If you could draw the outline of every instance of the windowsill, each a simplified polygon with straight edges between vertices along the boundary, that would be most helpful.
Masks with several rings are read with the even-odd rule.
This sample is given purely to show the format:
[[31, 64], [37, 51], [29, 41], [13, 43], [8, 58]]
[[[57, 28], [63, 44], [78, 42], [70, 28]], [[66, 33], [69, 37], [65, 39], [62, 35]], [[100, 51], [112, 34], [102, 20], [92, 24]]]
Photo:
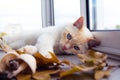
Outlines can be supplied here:
[[113, 48], [109, 47], [99, 46], [100, 47], [96, 47], [92, 49], [102, 52], [106, 54], [111, 58], [115, 59], [120, 60], [120, 50], [118, 49]]

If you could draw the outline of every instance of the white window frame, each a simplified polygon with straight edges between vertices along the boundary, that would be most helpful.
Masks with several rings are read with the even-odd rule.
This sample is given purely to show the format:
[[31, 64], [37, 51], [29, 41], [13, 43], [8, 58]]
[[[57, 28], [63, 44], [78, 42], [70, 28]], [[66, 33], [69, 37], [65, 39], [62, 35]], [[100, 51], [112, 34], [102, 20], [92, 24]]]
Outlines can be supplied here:
[[54, 16], [54, 1], [52, 0], [41, 0], [41, 6], [42, 10], [41, 8], [42, 16], [42, 27], [53, 26], [55, 25]]

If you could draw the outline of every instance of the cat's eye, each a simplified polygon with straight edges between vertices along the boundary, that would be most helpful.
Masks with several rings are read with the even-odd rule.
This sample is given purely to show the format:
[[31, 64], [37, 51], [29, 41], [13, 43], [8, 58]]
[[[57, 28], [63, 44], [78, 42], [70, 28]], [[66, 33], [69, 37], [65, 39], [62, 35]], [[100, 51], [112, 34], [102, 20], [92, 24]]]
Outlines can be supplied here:
[[67, 34], [67, 39], [70, 40], [72, 39], [72, 37], [70, 33]]
[[74, 48], [76, 50], [80, 50], [80, 48], [79, 47], [75, 45]]

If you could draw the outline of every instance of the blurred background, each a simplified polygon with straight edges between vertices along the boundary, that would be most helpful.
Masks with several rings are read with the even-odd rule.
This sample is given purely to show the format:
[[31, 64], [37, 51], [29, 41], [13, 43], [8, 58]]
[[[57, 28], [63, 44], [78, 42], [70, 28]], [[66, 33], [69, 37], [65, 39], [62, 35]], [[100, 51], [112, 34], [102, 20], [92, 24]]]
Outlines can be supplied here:
[[18, 33], [22, 31], [23, 30], [28, 30], [41, 29], [42, 27], [55, 26], [61, 26], [68, 23], [73, 22], [79, 18], [80, 16], [84, 16], [85, 18], [85, 23], [87, 27], [91, 30], [119, 30], [120, 28], [120, 12], [119, 5], [120, 1], [118, 0], [0, 0], [0, 32], [4, 31], [8, 33]]

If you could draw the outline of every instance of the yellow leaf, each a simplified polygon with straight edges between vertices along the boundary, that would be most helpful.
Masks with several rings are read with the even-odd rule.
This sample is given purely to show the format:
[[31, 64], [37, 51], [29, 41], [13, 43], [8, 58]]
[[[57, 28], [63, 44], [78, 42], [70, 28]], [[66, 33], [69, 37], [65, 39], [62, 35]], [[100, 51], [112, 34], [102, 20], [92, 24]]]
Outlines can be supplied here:
[[63, 60], [58, 63], [61, 64], [63, 63], [67, 65], [70, 65], [70, 62], [67, 60]]
[[104, 71], [99, 70], [95, 72], [95, 77], [94, 75], [95, 80], [101, 80], [104, 76]]
[[6, 35], [8, 34], [4, 32], [1, 32], [0, 34], [0, 38], [1, 38]]
[[[74, 67], [69, 70], [67, 70], [65, 71], [60, 73], [60, 77], [62, 77], [72, 74], [76, 72], [84, 72], [97, 70], [97, 72], [95, 72], [95, 79], [98, 80], [102, 78], [106, 75], [106, 76], [109, 75], [109, 71], [108, 70], [106, 71], [102, 71], [102, 70], [106, 65], [106, 61], [107, 57], [104, 53], [93, 51], [95, 50], [87, 50], [89, 51], [85, 54], [77, 54], [77, 55], [80, 60], [81, 62], [82, 60], [82, 64], [78, 66], [74, 65], [72, 66]], [[101, 76], [98, 76], [99, 75]]]
[[39, 80], [50, 80], [50, 75], [48, 74], [43, 73], [45, 74], [37, 73], [35, 73], [32, 77], [34, 78], [32, 79]]
[[95, 66], [91, 67], [87, 67], [83, 65], [77, 66], [78, 65], [74, 65], [71, 69], [64, 71], [60, 73], [60, 77], [62, 77], [72, 74], [76, 72], [84, 72], [92, 70], [96, 67]]
[[34, 56], [36, 58], [37, 62], [37, 64], [41, 66], [44, 65], [53, 65], [54, 63], [58, 63], [59, 61], [57, 57], [54, 53], [49, 52], [52, 57], [53, 58], [47, 58], [43, 56], [39, 53], [35, 53]]
[[75, 65], [72, 69], [64, 71], [60, 73], [60, 77], [62, 77], [72, 74], [76, 72], [79, 72], [80, 71], [78, 67], [76, 66]]
[[106, 62], [104, 61], [108, 58], [107, 57], [104, 53], [98, 52], [91, 50], [87, 50], [89, 51], [85, 54], [79, 54], [77, 55], [81, 61], [85, 64], [90, 65], [97, 65], [101, 63]]
[[106, 70], [96, 70], [95, 73], [94, 78], [95, 76], [95, 80], [99, 80], [103, 78], [104, 77], [108, 77], [110, 74], [111, 69], [112, 71], [113, 66], [109, 66]]
[[16, 76], [17, 80], [31, 80], [31, 74], [20, 74]]
[[59, 72], [61, 70], [45, 70], [43, 71], [38, 71], [34, 74], [33, 74], [32, 78], [36, 80], [50, 80], [51, 76], [50, 78], [50, 74], [54, 74]]

